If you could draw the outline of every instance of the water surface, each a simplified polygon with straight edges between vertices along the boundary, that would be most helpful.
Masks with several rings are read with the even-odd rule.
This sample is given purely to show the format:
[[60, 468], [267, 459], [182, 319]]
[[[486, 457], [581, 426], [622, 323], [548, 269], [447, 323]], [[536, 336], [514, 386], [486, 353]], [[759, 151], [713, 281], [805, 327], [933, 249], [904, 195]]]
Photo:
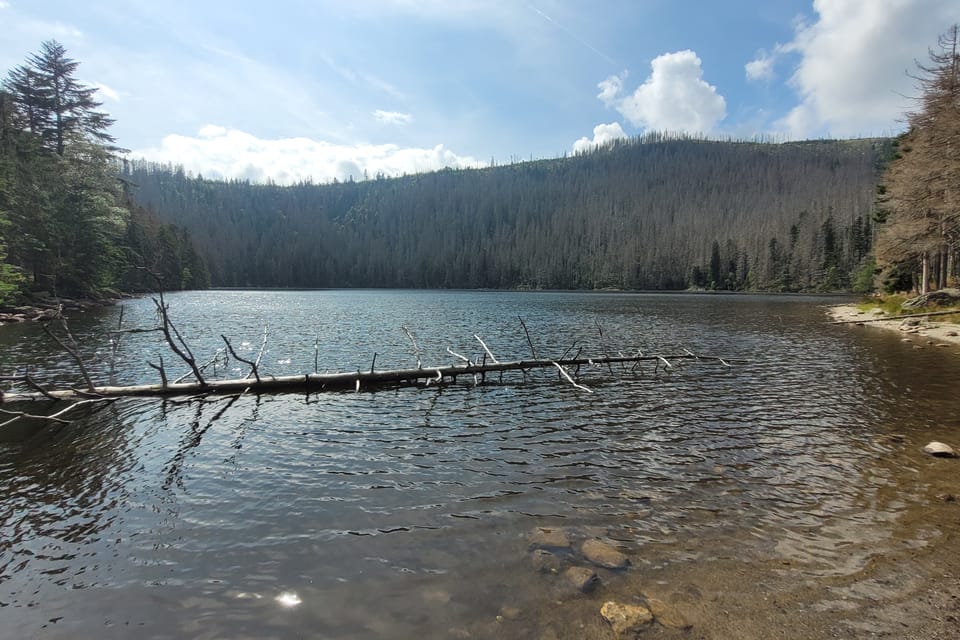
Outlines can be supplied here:
[[[932, 500], [929, 489], [952, 473], [916, 451], [928, 440], [956, 438], [960, 413], [958, 349], [902, 343], [896, 334], [824, 325], [826, 299], [739, 296], [471, 292], [298, 291], [216, 291], [168, 295], [172, 316], [202, 362], [223, 346], [222, 333], [251, 360], [259, 353], [266, 326], [263, 374], [370, 369], [413, 366], [413, 347], [401, 327], [414, 333], [424, 364], [453, 364], [446, 348], [479, 359], [478, 333], [501, 360], [530, 356], [518, 315], [524, 319], [539, 355], [559, 357], [564, 351], [674, 353], [686, 350], [743, 361], [729, 368], [715, 363], [584, 370], [580, 381], [594, 392], [578, 391], [549, 371], [508, 375], [500, 382], [375, 392], [168, 400], [130, 399], [99, 408], [68, 425], [17, 423], [0, 433], [0, 626], [3, 637], [263, 638], [586, 637], [603, 631], [588, 614], [606, 599], [636, 597], [641, 584], [696, 600], [687, 614], [707, 621], [717, 566], [744, 566], [739, 580], [754, 583], [788, 572], [798, 580], [835, 580], [858, 573], [886, 551], [933, 546], [941, 536], [935, 520], [916, 526], [914, 513]], [[70, 319], [97, 378], [128, 383], [154, 381], [160, 353], [173, 378], [184, 370], [151, 333], [124, 335], [114, 355], [107, 332], [118, 325], [118, 306]], [[576, 551], [582, 540], [598, 537], [631, 555], [629, 571], [599, 571], [603, 586], [595, 594], [579, 595], [558, 575], [533, 570], [527, 538], [538, 527], [563, 528], [573, 540], [573, 550], [560, 554], [562, 567], [585, 564]], [[3, 373], [30, 367], [39, 380], [76, 383], [75, 367], [32, 325], [0, 328]], [[156, 318], [152, 300], [125, 302], [124, 326], [150, 326]], [[233, 361], [217, 374], [242, 377], [248, 368]]]

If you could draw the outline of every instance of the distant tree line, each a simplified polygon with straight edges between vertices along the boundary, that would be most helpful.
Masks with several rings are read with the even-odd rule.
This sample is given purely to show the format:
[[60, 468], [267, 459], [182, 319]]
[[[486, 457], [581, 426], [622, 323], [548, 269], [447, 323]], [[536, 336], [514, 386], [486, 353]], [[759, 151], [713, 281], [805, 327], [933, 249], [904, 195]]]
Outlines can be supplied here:
[[284, 186], [192, 178], [179, 168], [136, 161], [125, 163], [121, 176], [134, 185], [134, 199], [191, 234], [207, 261], [213, 286], [515, 288], [782, 291], [868, 290], [873, 280], [874, 192], [891, 144], [887, 139], [782, 143], [726, 142], [651, 134], [638, 139], [616, 141], [594, 151], [560, 159], [534, 161], [484, 169], [452, 170], [396, 178], [317, 185]]
[[936, 48], [929, 51], [930, 63], [919, 66], [918, 82], [922, 94], [918, 100], [918, 109], [907, 116], [908, 130], [895, 141], [895, 155], [878, 188], [878, 217], [883, 223], [876, 249], [877, 260], [883, 271], [884, 286], [889, 290], [917, 290], [925, 294], [930, 286], [943, 287], [960, 277], [958, 246], [960, 242], [960, 26], [954, 25], [940, 37]]
[[141, 206], [134, 203], [118, 174], [117, 149], [108, 130], [113, 120], [98, 108], [94, 88], [81, 85], [74, 76], [79, 63], [67, 57], [64, 46], [49, 40], [23, 64], [8, 72], [0, 90], [0, 303], [16, 300], [22, 292], [44, 291], [54, 295], [99, 295], [111, 289], [137, 290], [153, 286], [145, 273], [132, 267], [145, 267], [164, 276], [166, 288], [203, 287], [209, 282], [205, 266], [184, 229], [162, 222]]

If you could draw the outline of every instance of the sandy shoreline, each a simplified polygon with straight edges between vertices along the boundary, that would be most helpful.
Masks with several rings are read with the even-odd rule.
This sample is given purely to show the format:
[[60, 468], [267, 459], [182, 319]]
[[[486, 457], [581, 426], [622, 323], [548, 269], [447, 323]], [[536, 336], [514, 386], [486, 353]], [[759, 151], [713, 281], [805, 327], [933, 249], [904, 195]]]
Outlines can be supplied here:
[[926, 318], [919, 316], [914, 319], [897, 319], [883, 320], [882, 313], [860, 311], [855, 305], [847, 304], [828, 307], [827, 312], [834, 322], [848, 322], [850, 327], [877, 328], [901, 333], [905, 341], [915, 342], [919, 345], [935, 347], [960, 346], [960, 324], [939, 321], [937, 316]]

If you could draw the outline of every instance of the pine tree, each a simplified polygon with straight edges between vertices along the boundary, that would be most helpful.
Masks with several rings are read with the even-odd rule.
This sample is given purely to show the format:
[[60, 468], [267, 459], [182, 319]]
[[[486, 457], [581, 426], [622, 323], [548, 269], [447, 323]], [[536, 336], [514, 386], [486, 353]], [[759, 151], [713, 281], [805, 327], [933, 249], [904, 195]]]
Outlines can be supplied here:
[[62, 156], [68, 143], [72, 141], [85, 140], [106, 145], [112, 144], [116, 140], [106, 131], [114, 121], [106, 114], [97, 110], [102, 104], [95, 99], [96, 88], [83, 86], [73, 77], [80, 63], [67, 57], [65, 48], [55, 40], [42, 42], [40, 52], [30, 56], [26, 63], [11, 71], [3, 86], [20, 106], [20, 114], [27, 130], [40, 136], [45, 148]]
[[898, 266], [919, 270], [920, 291], [925, 294], [930, 278], [931, 263], [935, 268], [935, 284], [946, 285], [949, 265], [955, 262], [957, 244], [960, 239], [960, 26], [954, 25], [938, 40], [938, 49], [930, 51], [930, 65], [919, 65], [918, 79], [922, 93], [919, 110], [908, 115], [909, 130], [899, 139], [899, 153], [886, 172], [878, 204], [884, 211], [882, 216], [885, 220], [876, 248], [878, 262], [889, 270]]

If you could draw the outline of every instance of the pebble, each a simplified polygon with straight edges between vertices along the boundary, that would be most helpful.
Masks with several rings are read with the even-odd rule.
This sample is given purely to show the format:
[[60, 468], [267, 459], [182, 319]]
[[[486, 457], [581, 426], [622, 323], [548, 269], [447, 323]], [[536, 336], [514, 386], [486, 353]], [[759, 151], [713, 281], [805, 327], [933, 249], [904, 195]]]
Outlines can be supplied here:
[[638, 633], [653, 621], [653, 616], [649, 609], [638, 605], [625, 604], [612, 601], [608, 601], [603, 604], [600, 611], [601, 615], [611, 626], [614, 632], [619, 636]]
[[933, 456], [955, 458], [957, 455], [953, 448], [948, 445], [941, 442], [933, 441], [923, 447], [923, 452]]
[[627, 556], [612, 546], [599, 540], [593, 539], [584, 542], [581, 548], [582, 553], [587, 560], [599, 566], [610, 569], [623, 569], [629, 564], [629, 560]]

